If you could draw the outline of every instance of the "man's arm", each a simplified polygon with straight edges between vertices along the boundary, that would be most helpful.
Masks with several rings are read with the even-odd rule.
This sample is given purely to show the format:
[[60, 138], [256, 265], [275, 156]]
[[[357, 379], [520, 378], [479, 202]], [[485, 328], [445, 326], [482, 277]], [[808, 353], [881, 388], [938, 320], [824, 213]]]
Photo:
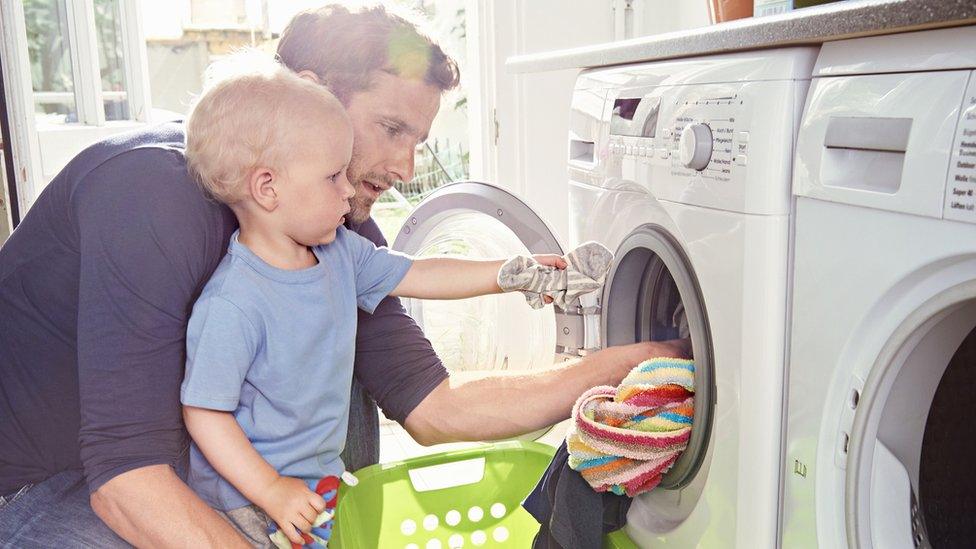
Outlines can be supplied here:
[[173, 469], [183, 458], [187, 442], [182, 423], [179, 390], [183, 374], [186, 320], [194, 296], [221, 253], [220, 214], [203, 199], [176, 153], [155, 149], [127, 152], [108, 161], [85, 176], [71, 198], [79, 234], [80, 272], [77, 334], [79, 391], [81, 411], [80, 450], [93, 507], [101, 519], [129, 542], [139, 546], [177, 547], [214, 545], [243, 547], [244, 541], [184, 485]]
[[640, 362], [651, 357], [688, 355], [687, 341], [649, 342], [609, 348], [540, 372], [522, 375], [497, 375], [461, 384], [445, 380], [428, 395], [408, 416], [404, 426], [414, 439], [425, 445], [461, 441], [494, 440], [516, 436], [552, 425], [569, 417], [574, 403], [581, 394], [592, 387], [602, 385], [618, 385], [630, 370]]
[[138, 547], [229, 547], [245, 549], [250, 547], [229, 523], [223, 519], [194, 493], [176, 474], [172, 468], [166, 465], [152, 465], [131, 470], [112, 478], [91, 495], [91, 505], [96, 514], [114, 531], [130, 543]]

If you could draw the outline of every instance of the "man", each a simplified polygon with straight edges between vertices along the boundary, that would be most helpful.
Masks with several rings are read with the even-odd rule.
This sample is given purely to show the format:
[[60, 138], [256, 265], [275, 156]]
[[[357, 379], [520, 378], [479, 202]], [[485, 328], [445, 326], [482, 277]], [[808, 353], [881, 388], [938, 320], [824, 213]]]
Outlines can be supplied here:
[[[181, 125], [171, 124], [101, 142], [78, 155], [48, 186], [0, 253], [0, 546], [38, 547], [67, 542], [86, 546], [247, 546], [241, 538], [182, 482], [188, 441], [180, 418], [179, 391], [184, 362], [186, 321], [194, 300], [224, 253], [235, 224], [229, 210], [207, 200], [186, 172]], [[376, 198], [396, 181], [412, 179], [414, 147], [426, 138], [443, 92], [458, 85], [457, 66], [409, 23], [378, 8], [351, 14], [343, 8], [328, 7], [296, 15], [280, 39], [279, 57], [303, 77], [328, 85], [344, 104], [353, 123], [355, 144], [347, 177], [358, 188], [349, 225], [378, 244], [386, 244], [368, 213]], [[421, 443], [501, 438], [534, 430], [567, 417], [575, 397], [593, 385], [617, 383], [636, 362], [653, 355], [680, 354], [677, 345], [647, 344], [609, 349], [545, 374], [489, 379], [453, 386], [430, 344], [395, 299], [386, 299], [372, 316], [360, 314], [355, 376], [389, 416], [397, 420]], [[350, 461], [375, 459], [375, 415], [350, 431], [350, 443], [359, 452]], [[364, 396], [357, 418], [375, 411]]]

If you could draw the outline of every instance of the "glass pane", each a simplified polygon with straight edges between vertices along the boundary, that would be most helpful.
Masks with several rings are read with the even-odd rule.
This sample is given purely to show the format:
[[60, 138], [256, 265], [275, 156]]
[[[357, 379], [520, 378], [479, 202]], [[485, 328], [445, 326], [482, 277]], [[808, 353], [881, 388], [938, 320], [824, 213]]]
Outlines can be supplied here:
[[100, 75], [106, 121], [125, 120], [130, 118], [122, 34], [122, 27], [119, 0], [94, 0], [96, 35], [99, 59]]
[[[464, 380], [501, 372], [522, 372], [551, 366], [555, 360], [554, 352], [556, 341], [554, 311], [552, 305], [538, 310], [529, 308], [522, 294], [516, 292], [458, 300], [408, 300], [408, 309], [421, 326], [453, 378]], [[475, 259], [501, 258], [517, 254], [528, 255], [528, 250], [509, 228], [494, 218], [479, 213], [470, 213], [453, 217], [439, 224], [424, 241], [417, 256], [450, 255]]]
[[24, 11], [36, 115], [38, 124], [48, 123], [61, 124], [78, 122], [78, 115], [75, 101], [73, 75], [68, 38], [67, 18], [65, 0], [24, 0]]

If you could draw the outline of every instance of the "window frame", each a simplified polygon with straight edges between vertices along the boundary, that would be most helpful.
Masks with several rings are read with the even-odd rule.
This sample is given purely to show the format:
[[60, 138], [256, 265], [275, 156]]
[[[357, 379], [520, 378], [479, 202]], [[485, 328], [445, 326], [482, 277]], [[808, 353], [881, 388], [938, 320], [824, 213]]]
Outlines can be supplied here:
[[11, 120], [29, 122], [24, 124], [10, 124], [10, 130], [16, 181], [7, 183], [16, 186], [19, 210], [22, 217], [43, 188], [73, 156], [89, 145], [111, 135], [139, 127], [151, 122], [151, 105], [147, 56], [141, 17], [141, 7], [138, 0], [119, 0], [119, 21], [122, 44], [123, 77], [126, 85], [129, 120], [106, 121], [105, 116], [94, 6], [94, 0], [65, 0], [69, 49], [78, 122], [69, 124], [41, 124], [35, 115], [35, 104], [23, 3], [19, 0], [0, 0], [0, 55], [5, 83], [7, 108]]

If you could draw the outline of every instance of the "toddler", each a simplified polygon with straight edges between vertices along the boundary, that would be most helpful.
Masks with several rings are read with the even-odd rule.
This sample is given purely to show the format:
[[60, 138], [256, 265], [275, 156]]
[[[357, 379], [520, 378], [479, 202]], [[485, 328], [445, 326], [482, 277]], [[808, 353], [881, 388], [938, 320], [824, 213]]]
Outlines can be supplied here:
[[[342, 105], [326, 88], [296, 75], [268, 58], [252, 53], [224, 63], [231, 73], [211, 83], [195, 105], [187, 121], [186, 155], [189, 168], [209, 195], [230, 207], [240, 223], [227, 252], [195, 304], [188, 324], [186, 373], [181, 392], [185, 423], [193, 440], [189, 485], [256, 545], [269, 545], [265, 530], [272, 520], [289, 540], [302, 545], [327, 503], [315, 490], [320, 478], [341, 476], [345, 468], [339, 456], [345, 444], [358, 308], [370, 313], [386, 295], [451, 299], [501, 292], [496, 279], [502, 261], [472, 261], [444, 258], [413, 259], [373, 244], [343, 226], [354, 189], [344, 174], [352, 152], [353, 130]], [[553, 255], [540, 258], [561, 269], [565, 264]]]

